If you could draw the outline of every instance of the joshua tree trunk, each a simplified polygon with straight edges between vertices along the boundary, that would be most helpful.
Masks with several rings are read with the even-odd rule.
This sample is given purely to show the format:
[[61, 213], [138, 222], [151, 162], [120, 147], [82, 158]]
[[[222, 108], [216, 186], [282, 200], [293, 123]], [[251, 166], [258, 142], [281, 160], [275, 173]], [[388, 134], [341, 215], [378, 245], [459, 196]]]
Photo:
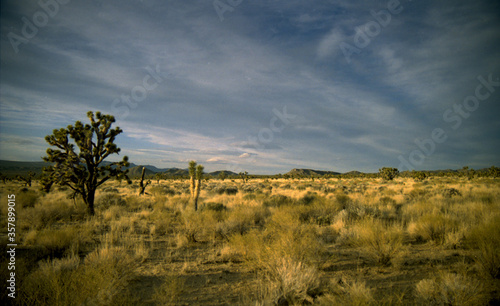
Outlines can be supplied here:
[[194, 198], [195, 194], [195, 184], [196, 166], [196, 162], [194, 161], [190, 161], [189, 163], [189, 167], [190, 183], [190, 187], [191, 197]]
[[197, 182], [196, 187], [194, 198], [194, 208], [196, 212], [198, 208], [198, 200], [200, 192], [201, 186], [201, 181], [203, 177], [203, 172], [204, 168], [202, 165], [198, 165], [196, 168], [196, 178]]
[[90, 191], [89, 189], [84, 199], [84, 201], [87, 207], [87, 212], [90, 216], [94, 216], [95, 214], [94, 204], [95, 198], [95, 189], [91, 189]]
[[195, 196], [195, 179], [194, 175], [190, 177], [190, 185], [191, 197], [194, 198]]
[[145, 169], [145, 167], [143, 167], [141, 176], [140, 187], [139, 195], [144, 195], [145, 191], [146, 188], [149, 183], [149, 181], [144, 184]]
[[201, 179], [198, 179], [196, 185], [196, 187], [194, 199], [194, 208], [196, 212], [198, 208], [198, 200], [200, 192], [201, 184]]

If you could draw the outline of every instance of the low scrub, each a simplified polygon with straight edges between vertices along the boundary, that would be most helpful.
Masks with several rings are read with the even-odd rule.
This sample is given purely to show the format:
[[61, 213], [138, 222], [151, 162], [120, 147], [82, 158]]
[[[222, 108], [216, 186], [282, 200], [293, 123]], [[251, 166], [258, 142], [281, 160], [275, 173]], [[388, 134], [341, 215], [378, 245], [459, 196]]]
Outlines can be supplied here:
[[341, 276], [331, 280], [330, 292], [320, 297], [317, 302], [318, 305], [343, 305], [362, 306], [375, 304], [374, 290], [368, 287], [366, 283], [355, 278], [346, 276]]
[[32, 305], [93, 305], [126, 304], [130, 302], [130, 296], [125, 289], [126, 284], [130, 281], [134, 264], [134, 260], [122, 249], [109, 248], [105, 249], [99, 249], [89, 254], [83, 263], [79, 257], [74, 256], [42, 262], [39, 268], [26, 277], [20, 285], [19, 298], [21, 304]]
[[51, 229], [32, 230], [25, 235], [23, 242], [25, 246], [40, 246], [47, 250], [47, 252], [53, 256], [58, 257], [62, 256], [65, 252], [70, 250], [74, 252], [84, 251], [93, 245], [91, 238], [91, 232], [88, 228], [77, 226], [68, 226], [64, 227]]
[[217, 194], [222, 194], [233, 195], [237, 193], [238, 193], [238, 188], [235, 186], [231, 186], [221, 185], [216, 187], [212, 190]]
[[351, 243], [355, 246], [360, 248], [365, 251], [363, 254], [368, 258], [383, 266], [389, 266], [399, 259], [407, 253], [407, 248], [404, 244], [405, 234], [401, 226], [395, 224], [395, 225], [388, 226], [384, 224], [379, 220], [370, 218], [359, 222], [351, 228], [353, 241]]
[[267, 269], [264, 273], [265, 277], [264, 284], [268, 289], [268, 296], [263, 299], [271, 302], [275, 305], [293, 305], [312, 304], [314, 296], [320, 287], [320, 276], [319, 272], [316, 268], [290, 258], [273, 258], [276, 260], [269, 263]]
[[410, 223], [408, 227], [408, 231], [412, 238], [416, 239], [418, 241], [422, 241], [426, 242], [431, 241], [437, 244], [442, 244], [446, 242], [446, 238], [449, 233], [452, 233], [457, 231], [459, 227], [459, 223], [454, 217], [440, 213], [435, 214], [426, 214], [419, 218], [415, 221]]
[[126, 201], [119, 194], [112, 192], [106, 192], [98, 197], [96, 201], [96, 207], [102, 210], [106, 210], [112, 206], [122, 206], [120, 207], [126, 206]]
[[57, 222], [66, 221], [74, 221], [83, 220], [85, 217], [85, 208], [82, 206], [76, 206], [69, 200], [63, 196], [55, 196], [50, 194], [38, 200], [40, 201], [32, 207], [26, 207], [20, 211], [18, 220], [19, 224], [18, 225], [22, 230], [37, 229], [37, 230], [51, 226]]
[[478, 280], [462, 274], [458, 274], [441, 272], [434, 278], [422, 280], [416, 284], [415, 290], [416, 296], [423, 304], [430, 305], [484, 305], [488, 300], [488, 296], [485, 292], [482, 283]]
[[175, 304], [178, 300], [182, 293], [184, 293], [184, 281], [180, 277], [168, 276], [164, 278], [164, 279], [161, 285], [155, 288], [154, 293], [152, 297], [155, 302], [159, 305], [168, 305]]
[[277, 195], [273, 195], [264, 201], [263, 204], [266, 207], [278, 207], [295, 204], [294, 203], [295, 201], [291, 198], [287, 196], [279, 194], [275, 194]]
[[500, 215], [496, 215], [489, 220], [479, 225], [478, 225], [469, 232], [466, 237], [466, 244], [471, 248], [476, 250], [474, 258], [478, 267], [482, 274], [488, 278], [500, 279]]
[[39, 193], [35, 191], [27, 189], [28, 188], [23, 188], [18, 192], [16, 194], [16, 201], [20, 206], [24, 208], [29, 207], [34, 207], [36, 203], [40, 202], [39, 201], [40, 196], [41, 197]]

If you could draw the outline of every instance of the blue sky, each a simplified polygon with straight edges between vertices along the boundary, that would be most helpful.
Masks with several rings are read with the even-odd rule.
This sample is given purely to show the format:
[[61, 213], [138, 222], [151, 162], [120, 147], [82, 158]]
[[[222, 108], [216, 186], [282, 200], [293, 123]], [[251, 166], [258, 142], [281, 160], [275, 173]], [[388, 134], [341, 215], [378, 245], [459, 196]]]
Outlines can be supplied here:
[[254, 1], [246, 0], [168, 1], [144, 0], [130, 1], [7, 0], [1, 2], [0, 159], [30, 161], [39, 161], [48, 146], [44, 139], [53, 130], [86, 118], [86, 112], [91, 110], [114, 115], [118, 126], [125, 131], [115, 141], [133, 163], [186, 168], [189, 160], [197, 160], [209, 171], [224, 169], [266, 174], [284, 173], [293, 168], [310, 168], [343, 172], [354, 170], [375, 172], [382, 167], [397, 167], [401, 170], [461, 168], [466, 165], [476, 169], [500, 164], [500, 50], [500, 3], [496, 1], [303, 1], [282, 0]]

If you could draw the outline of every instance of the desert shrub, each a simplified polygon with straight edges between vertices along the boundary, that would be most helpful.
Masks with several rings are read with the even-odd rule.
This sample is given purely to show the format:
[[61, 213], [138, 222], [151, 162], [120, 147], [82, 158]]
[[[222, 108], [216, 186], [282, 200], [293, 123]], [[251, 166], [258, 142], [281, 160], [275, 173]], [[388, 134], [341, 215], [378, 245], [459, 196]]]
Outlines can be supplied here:
[[479, 195], [479, 201], [485, 204], [490, 205], [488, 204], [493, 204], [495, 201], [495, 199], [493, 195], [487, 194], [489, 195]]
[[354, 225], [351, 229], [353, 233], [351, 244], [364, 250], [364, 255], [368, 258], [383, 266], [389, 266], [402, 257], [407, 252], [407, 248], [404, 244], [405, 234], [401, 226], [395, 225], [390, 226], [384, 225], [380, 220], [368, 218], [361, 221]]
[[379, 204], [386, 205], [395, 205], [396, 203], [396, 201], [392, 198], [388, 196], [384, 196], [382, 197], [381, 197], [379, 201], [381, 203]]
[[17, 192], [16, 195], [16, 204], [24, 208], [29, 207], [34, 207], [35, 205], [38, 201], [40, 197], [40, 195], [38, 192], [24, 188]]
[[416, 188], [415, 188], [411, 190], [405, 197], [407, 201], [415, 201], [420, 199], [424, 199], [428, 197], [429, 195], [427, 191], [422, 189]]
[[314, 192], [308, 191], [305, 195], [298, 200], [298, 203], [304, 205], [309, 205], [315, 202], [320, 202], [324, 201], [324, 197], [319, 196], [316, 192]]
[[210, 202], [206, 202], [208, 203], [204, 203], [203, 206], [201, 206], [200, 210], [207, 210], [216, 211], [218, 212], [227, 210], [227, 207], [222, 203]]
[[443, 197], [448, 198], [450, 198], [454, 196], [462, 196], [462, 194], [457, 189], [453, 188], [445, 188], [442, 193]]
[[338, 212], [338, 208], [335, 206], [324, 204], [317, 204], [313, 205], [303, 206], [298, 208], [298, 217], [301, 223], [310, 223], [319, 225], [323, 226], [331, 224], [334, 220]]
[[27, 233], [24, 237], [23, 245], [32, 246], [43, 246], [52, 256], [59, 257], [69, 250], [78, 252], [79, 251], [90, 248], [93, 243], [91, 239], [91, 230], [85, 227], [73, 226], [60, 227], [62, 228], [53, 229], [45, 228], [39, 231], [33, 230]]
[[336, 190], [335, 189], [328, 186], [321, 186], [319, 190], [325, 193], [326, 194], [332, 193]]
[[236, 186], [232, 186], [220, 185], [213, 189], [213, 193], [214, 192], [218, 194], [222, 194], [233, 195], [237, 193], [238, 192], [238, 188]]
[[323, 243], [327, 243], [327, 244], [336, 242], [337, 238], [339, 237], [340, 231], [336, 228], [332, 226], [323, 226], [325, 227], [320, 227], [318, 230], [318, 237]]
[[29, 275], [22, 281], [20, 291], [18, 297], [22, 304], [31, 305], [71, 305], [76, 297], [72, 296], [77, 290], [71, 280], [77, 269], [80, 263], [80, 259], [76, 256], [73, 256], [61, 259], [55, 259], [51, 261], [45, 261], [41, 262], [39, 268], [34, 272]]
[[132, 221], [131, 225], [131, 229], [132, 233], [137, 234], [149, 234], [150, 232], [149, 224], [147, 220], [143, 218], [141, 219], [136, 219]]
[[287, 196], [279, 194], [275, 194], [277, 195], [273, 195], [264, 201], [263, 204], [266, 207], [279, 207], [287, 205], [291, 205], [295, 202], [294, 201], [293, 199]]
[[119, 248], [104, 248], [96, 250], [88, 255], [82, 263], [78, 257], [72, 256], [60, 260], [56, 259], [42, 262], [39, 268], [24, 279], [20, 285], [19, 296], [21, 304], [32, 305], [102, 305], [131, 303], [130, 296], [124, 289], [127, 283], [131, 280], [135, 259], [124, 250]]
[[351, 201], [350, 197], [344, 193], [340, 193], [335, 195], [335, 198], [337, 205], [343, 209], [347, 208], [347, 205], [352, 202]]
[[248, 265], [258, 270], [268, 270], [267, 264], [275, 262], [276, 258], [289, 258], [295, 261], [311, 266], [317, 266], [323, 258], [323, 246], [316, 231], [316, 226], [300, 224], [296, 217], [287, 212], [281, 212], [277, 211], [269, 220], [265, 231], [253, 229], [242, 235], [234, 235], [230, 237], [228, 244], [233, 251], [239, 253], [243, 259], [247, 261]]
[[154, 206], [154, 201], [153, 199], [149, 197], [139, 196], [135, 194], [133, 195], [127, 196], [125, 199], [125, 207], [126, 205], [128, 211], [133, 212], [141, 211], [145, 209], [145, 208], [150, 209], [152, 209], [155, 205]]
[[66, 199], [49, 194], [40, 199], [38, 203], [33, 207], [28, 207], [19, 212], [18, 225], [22, 230], [31, 229], [41, 229], [45, 227], [49, 227], [55, 223], [61, 221], [75, 221], [85, 219], [85, 210], [84, 206], [75, 206]]
[[159, 218], [153, 222], [155, 223], [151, 225], [149, 229], [150, 231], [150, 235], [157, 236], [162, 236], [166, 234], [167, 234], [171, 222], [171, 218]]
[[113, 187], [106, 187], [102, 189], [104, 191], [102, 192], [111, 193], [119, 193], [118, 189], [117, 189]]
[[102, 212], [103, 219], [106, 221], [116, 220], [118, 219], [126, 213], [126, 208], [122, 206], [118, 206], [115, 205], [111, 206], [106, 210]]
[[266, 227], [266, 244], [269, 254], [265, 255], [268, 257], [289, 257], [300, 262], [313, 265], [318, 263], [321, 260], [323, 252], [323, 246], [318, 238], [317, 226], [308, 224], [301, 224], [296, 215], [294, 210], [288, 211], [284, 210], [275, 212], [271, 217]]
[[488, 221], [478, 225], [471, 230], [466, 236], [466, 245], [471, 248], [476, 249], [474, 258], [479, 269], [483, 275], [497, 279], [500, 278], [500, 216], [496, 215]]
[[113, 193], [104, 193], [97, 199], [96, 203], [96, 207], [98, 207], [104, 210], [107, 209], [112, 206], [126, 206], [126, 202], [119, 194]]
[[217, 222], [214, 218], [212, 214], [206, 212], [209, 211], [199, 212], [188, 210], [184, 211], [181, 217], [181, 226], [179, 234], [183, 237], [179, 237], [178, 242], [183, 242], [178, 247], [184, 245], [184, 242], [191, 243], [199, 242], [215, 235], [216, 226]]
[[452, 232], [456, 232], [458, 230], [459, 224], [457, 220], [451, 216], [447, 215], [439, 214], [426, 214], [421, 217], [415, 221], [411, 222], [408, 226], [408, 231], [411, 237], [419, 241], [432, 241], [438, 244], [444, 243], [447, 235]]
[[418, 299], [425, 304], [430, 305], [483, 305], [487, 300], [483, 285], [479, 280], [459, 274], [441, 272], [434, 278], [422, 280], [416, 284], [416, 288], [415, 292]]
[[270, 296], [265, 299], [270, 301], [275, 305], [298, 305], [306, 303], [312, 304], [314, 296], [320, 285], [320, 277], [319, 272], [316, 268], [289, 258], [274, 258], [275, 260], [269, 263], [267, 269], [264, 273], [265, 277], [264, 283], [269, 289]]
[[318, 298], [317, 303], [319, 305], [349, 305], [358, 306], [371, 305], [375, 304], [373, 290], [367, 286], [365, 282], [356, 279], [348, 276], [341, 276], [331, 280], [330, 292]]
[[241, 191], [248, 193], [254, 192], [257, 188], [255, 185], [244, 185], [240, 187]]
[[153, 296], [153, 300], [160, 305], [166, 305], [175, 304], [178, 300], [181, 295], [184, 291], [184, 281], [180, 277], [168, 276], [164, 278], [164, 279], [161, 285], [155, 288]]
[[245, 194], [243, 197], [243, 200], [248, 200], [246, 201], [254, 200], [258, 197], [256, 195], [252, 193], [247, 193], [249, 194]]
[[353, 222], [368, 217], [372, 217], [376, 216], [380, 213], [379, 212], [376, 208], [356, 202], [350, 202], [345, 209], [347, 213], [347, 220]]
[[217, 225], [216, 233], [218, 237], [222, 238], [227, 240], [231, 235], [237, 234], [242, 235], [249, 231], [252, 227], [261, 227], [265, 224], [266, 220], [270, 214], [269, 210], [264, 207], [259, 207], [237, 206], [230, 212], [228, 217], [225, 221], [218, 224]]
[[172, 196], [177, 194], [177, 192], [173, 189], [167, 186], [160, 186], [156, 185], [151, 187], [150, 186], [149, 191], [150, 193], [155, 196]]

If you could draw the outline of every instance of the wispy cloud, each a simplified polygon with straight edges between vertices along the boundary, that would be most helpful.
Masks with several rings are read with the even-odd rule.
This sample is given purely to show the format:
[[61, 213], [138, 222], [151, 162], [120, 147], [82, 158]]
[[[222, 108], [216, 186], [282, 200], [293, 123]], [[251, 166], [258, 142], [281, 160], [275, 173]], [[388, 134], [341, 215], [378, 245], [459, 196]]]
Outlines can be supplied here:
[[[112, 114], [114, 100], [129, 96], [134, 87], [142, 84], [147, 67], [158, 67], [163, 81], [132, 109], [130, 114], [115, 123], [125, 131], [117, 140], [123, 154], [129, 155], [132, 162], [182, 167], [191, 159], [207, 163], [209, 170], [237, 166], [250, 172], [273, 173], [301, 167], [347, 171], [351, 170], [376, 171], [383, 166], [398, 166], [397, 156], [413, 150], [415, 138], [427, 137], [434, 127], [444, 127], [443, 112], [475, 91], [477, 75], [500, 75], [498, 49], [500, 19], [497, 14], [500, 4], [489, 2], [448, 1], [437, 3], [400, 1], [404, 9], [348, 64], [340, 47], [341, 42], [352, 43], [358, 27], [374, 20], [371, 11], [387, 10], [387, 1], [348, 1], [307, 3], [298, 1], [251, 1], [241, 5], [221, 23], [210, 2], [113, 1], [70, 2], [32, 39], [15, 53], [7, 37], [8, 32], [21, 33], [22, 16], [31, 16], [38, 8], [37, 3], [26, 1], [3, 1], [1, 10], [0, 131], [1, 142], [0, 159], [36, 159], [44, 153], [43, 137], [55, 129], [83, 120], [88, 109]], [[500, 147], [496, 114], [500, 109], [497, 92], [467, 120], [459, 131], [449, 131], [449, 138], [421, 168], [428, 168], [471, 163], [480, 167], [500, 162], [496, 153]], [[259, 132], [270, 127], [274, 109], [285, 107], [296, 116], [294, 122], [272, 136], [270, 143], [254, 143]], [[32, 143], [23, 143], [18, 139], [28, 139]]]

